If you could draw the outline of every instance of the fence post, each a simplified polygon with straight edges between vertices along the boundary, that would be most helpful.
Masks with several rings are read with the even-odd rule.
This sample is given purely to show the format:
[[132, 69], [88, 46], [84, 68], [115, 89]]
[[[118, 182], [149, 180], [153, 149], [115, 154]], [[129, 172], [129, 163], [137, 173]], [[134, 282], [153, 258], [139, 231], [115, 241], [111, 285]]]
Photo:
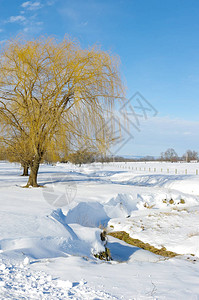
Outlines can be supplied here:
[[185, 173], [187, 176], [187, 169], [185, 169]]
[[175, 174], [177, 174], [177, 169], [175, 169]]
[[196, 171], [196, 175], [198, 175], [198, 168]]
[[169, 169], [167, 169], [167, 173], [169, 173]]

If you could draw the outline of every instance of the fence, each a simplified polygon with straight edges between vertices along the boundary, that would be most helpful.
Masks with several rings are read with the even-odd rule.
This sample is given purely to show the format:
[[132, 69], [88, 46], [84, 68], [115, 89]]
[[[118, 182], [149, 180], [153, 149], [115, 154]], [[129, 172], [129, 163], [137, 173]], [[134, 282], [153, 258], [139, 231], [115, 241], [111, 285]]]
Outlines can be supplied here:
[[153, 162], [155, 163], [149, 162], [138, 163], [136, 162], [126, 162], [128, 163], [122, 162], [110, 162], [112, 163], [107, 163], [107, 165], [115, 168], [132, 171], [135, 173], [153, 173], [157, 174], [184, 175], [198, 175], [199, 165], [199, 163], [171, 163]]

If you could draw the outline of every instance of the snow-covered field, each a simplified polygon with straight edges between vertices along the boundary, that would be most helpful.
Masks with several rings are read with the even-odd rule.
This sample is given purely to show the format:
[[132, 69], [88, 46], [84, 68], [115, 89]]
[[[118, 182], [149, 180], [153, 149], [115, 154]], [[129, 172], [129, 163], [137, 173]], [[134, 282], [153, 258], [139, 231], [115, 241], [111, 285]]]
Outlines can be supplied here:
[[[79, 167], [68, 164], [56, 164], [58, 166], [42, 165], [39, 172], [39, 182], [44, 188], [22, 188], [28, 179], [20, 176], [21, 171], [19, 165], [0, 161], [0, 299], [195, 299], [199, 299], [199, 177], [195, 171], [199, 168], [199, 164], [166, 164], [151, 163], [138, 165], [131, 163], [124, 166], [120, 163], [96, 164]], [[109, 231], [126, 231], [133, 238], [137, 238], [158, 248], [162, 247], [181, 255], [169, 259], [141, 249], [109, 236], [107, 245], [111, 252], [113, 260], [109, 262], [102, 261], [95, 258], [94, 254], [104, 251], [104, 245], [100, 238], [101, 227], [107, 227]]]

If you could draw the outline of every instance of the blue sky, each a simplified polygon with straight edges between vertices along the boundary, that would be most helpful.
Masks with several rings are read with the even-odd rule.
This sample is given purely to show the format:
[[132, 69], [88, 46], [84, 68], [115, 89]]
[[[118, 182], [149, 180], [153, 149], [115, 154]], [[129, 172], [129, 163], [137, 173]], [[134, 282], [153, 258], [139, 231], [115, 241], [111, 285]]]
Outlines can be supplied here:
[[22, 32], [28, 39], [45, 34], [54, 35], [61, 39], [67, 34], [79, 39], [82, 47], [87, 47], [97, 43], [105, 50], [109, 50], [113, 53], [119, 55], [121, 60], [121, 71], [127, 87], [127, 99], [138, 91], [148, 100], [159, 113], [154, 117], [150, 116], [145, 119], [140, 117], [140, 131], [133, 132], [135, 128], [130, 128], [131, 134], [135, 137], [120, 150], [120, 154], [137, 155], [158, 155], [170, 147], [175, 148], [179, 155], [183, 154], [187, 149], [193, 149], [199, 151], [199, 120], [198, 116], [199, 112], [199, 1], [195, 0], [97, 0], [82, 1], [78, 0], [69, 1], [65, 0], [52, 0], [32, 1], [0, 0], [0, 43]]

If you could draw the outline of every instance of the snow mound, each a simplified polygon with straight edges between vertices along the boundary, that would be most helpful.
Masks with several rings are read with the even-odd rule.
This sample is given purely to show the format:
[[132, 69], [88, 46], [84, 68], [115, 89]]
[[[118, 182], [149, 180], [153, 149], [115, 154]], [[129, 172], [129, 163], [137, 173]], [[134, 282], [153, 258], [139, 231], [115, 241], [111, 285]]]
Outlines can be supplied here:
[[81, 202], [73, 208], [69, 210], [66, 216], [65, 220], [68, 224], [72, 224], [76, 223], [86, 227], [98, 227], [101, 225], [105, 227], [107, 226], [108, 222], [111, 218], [127, 217], [130, 216], [132, 211], [137, 210], [136, 203], [137, 205], [137, 200], [133, 196], [129, 194], [119, 193], [114, 197], [104, 203], [94, 202]]
[[62, 224], [67, 230], [70, 234], [71, 238], [63, 243], [63, 247], [62, 247], [65, 253], [67, 253], [81, 256], [85, 256], [89, 257], [94, 254], [98, 253], [105, 250], [102, 242], [100, 236], [101, 230], [98, 228], [85, 227], [77, 223], [70, 226], [67, 224], [68, 220], [67, 216], [64, 215], [62, 210], [61, 209], [57, 209], [52, 212], [51, 217], [52, 217]]
[[136, 199], [134, 199], [132, 195], [128, 194], [117, 194], [117, 196], [110, 199], [104, 206], [104, 208], [108, 216], [111, 218], [127, 217], [132, 214], [130, 213], [134, 210], [137, 210], [136, 203]]
[[143, 250], [144, 249], [140, 249], [137, 251], [130, 257], [129, 262], [139, 261], [144, 262], [156, 262], [160, 261], [161, 257], [162, 256], [159, 256], [149, 251]]
[[79, 204], [72, 209], [69, 210], [66, 217], [66, 222], [69, 224], [76, 223], [86, 227], [98, 227], [101, 225], [106, 226], [110, 218], [109, 218], [104, 209], [103, 205], [98, 202], [80, 202]]
[[[18, 234], [18, 235], [0, 239], [0, 257], [7, 258], [11, 257], [23, 261], [24, 259], [28, 263], [36, 259], [50, 258], [63, 257], [69, 255], [74, 255], [85, 256], [93, 259], [93, 254], [104, 251], [104, 246], [100, 238], [101, 229], [97, 228], [82, 227], [81, 225], [75, 224], [78, 226], [69, 226], [67, 223], [67, 218], [63, 213], [61, 209], [52, 211], [51, 215], [43, 217], [36, 217], [30, 222], [35, 224], [34, 225], [31, 231], [24, 226], [28, 226], [25, 220], [20, 220], [25, 229], [23, 230], [24, 236]], [[18, 219], [16, 219], [15, 226], [18, 226]]]

